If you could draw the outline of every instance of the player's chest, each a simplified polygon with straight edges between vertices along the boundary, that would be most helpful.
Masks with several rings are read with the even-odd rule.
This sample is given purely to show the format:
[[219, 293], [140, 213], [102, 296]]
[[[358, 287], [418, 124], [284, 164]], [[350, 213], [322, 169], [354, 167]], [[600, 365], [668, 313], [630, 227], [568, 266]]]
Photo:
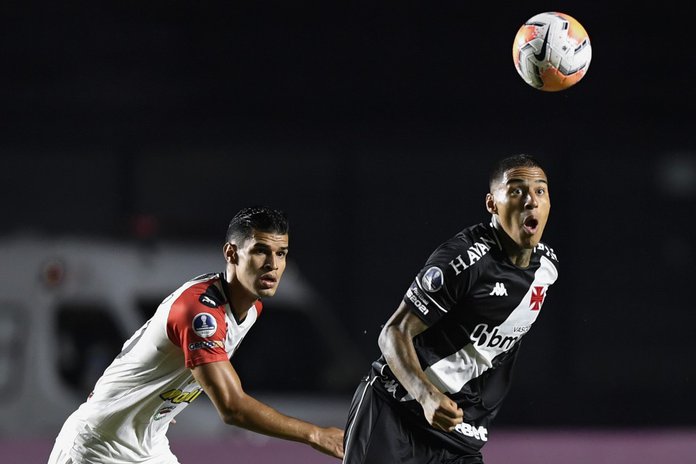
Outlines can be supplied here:
[[545, 301], [548, 289], [553, 282], [552, 276], [548, 275], [542, 270], [532, 270], [524, 271], [514, 268], [502, 268], [490, 273], [480, 276], [462, 304], [466, 307], [466, 314], [477, 322], [484, 322], [497, 325], [513, 317], [522, 325], [526, 323], [531, 324], [537, 317]]
[[227, 316], [225, 321], [226, 327], [225, 349], [228, 357], [231, 357], [241, 344], [244, 338], [250, 330], [256, 320], [245, 320], [242, 324], [237, 323], [234, 319]]

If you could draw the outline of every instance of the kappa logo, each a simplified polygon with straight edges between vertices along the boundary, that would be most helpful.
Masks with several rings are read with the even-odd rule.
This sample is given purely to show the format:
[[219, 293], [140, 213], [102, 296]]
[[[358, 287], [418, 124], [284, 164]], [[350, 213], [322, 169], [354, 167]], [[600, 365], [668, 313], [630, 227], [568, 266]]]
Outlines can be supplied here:
[[493, 289], [489, 294], [489, 295], [496, 296], [508, 296], [507, 290], [504, 285], [504, 284], [500, 282], [496, 282]]
[[393, 380], [389, 380], [384, 382], [384, 386], [387, 392], [391, 393], [394, 397], [396, 394], [398, 386], [397, 382]]

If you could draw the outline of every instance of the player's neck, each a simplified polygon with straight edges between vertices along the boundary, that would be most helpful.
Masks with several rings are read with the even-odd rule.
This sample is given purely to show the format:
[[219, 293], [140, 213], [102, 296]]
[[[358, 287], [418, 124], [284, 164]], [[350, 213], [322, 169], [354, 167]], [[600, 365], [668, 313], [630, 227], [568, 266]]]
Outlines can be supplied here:
[[226, 287], [230, 308], [237, 322], [242, 322], [246, 317], [250, 307], [255, 303], [258, 298], [246, 290], [238, 280], [233, 276], [235, 275], [228, 272], [224, 282]]
[[520, 268], [527, 268], [531, 261], [532, 249], [521, 248], [502, 228], [494, 219], [492, 224], [504, 252], [512, 264]]
[[528, 267], [531, 261], [532, 249], [521, 249], [515, 244], [517, 251], [515, 252], [506, 251], [508, 257], [512, 264], [520, 268], [524, 269]]

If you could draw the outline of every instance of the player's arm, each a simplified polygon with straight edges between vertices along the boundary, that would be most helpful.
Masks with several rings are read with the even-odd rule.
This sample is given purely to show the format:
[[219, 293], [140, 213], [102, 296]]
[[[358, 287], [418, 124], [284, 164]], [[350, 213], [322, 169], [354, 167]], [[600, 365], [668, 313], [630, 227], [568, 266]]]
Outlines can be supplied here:
[[198, 365], [192, 369], [193, 376], [202, 387], [215, 406], [220, 416], [225, 423], [237, 426], [263, 434], [284, 439], [305, 443], [322, 452], [338, 458], [343, 458], [343, 430], [333, 427], [323, 428], [307, 422], [284, 415], [250, 396], [243, 391], [239, 377], [229, 361], [220, 361]]
[[391, 370], [402, 385], [422, 406], [426, 418], [430, 424], [437, 428], [448, 431], [452, 429], [463, 420], [463, 412], [452, 399], [443, 394], [436, 386], [431, 383], [422, 369], [413, 344], [413, 338], [427, 328], [426, 324], [410, 310], [406, 303], [402, 301], [400, 305], [385, 325], [381, 332], [378, 340], [379, 346]]

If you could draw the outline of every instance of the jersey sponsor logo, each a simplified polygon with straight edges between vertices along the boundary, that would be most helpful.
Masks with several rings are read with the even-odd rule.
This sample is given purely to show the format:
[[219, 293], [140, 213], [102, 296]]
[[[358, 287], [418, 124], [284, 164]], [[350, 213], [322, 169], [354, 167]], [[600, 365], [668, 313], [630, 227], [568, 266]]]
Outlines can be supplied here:
[[484, 442], [488, 441], [488, 429], [482, 426], [478, 427], [463, 422], [455, 426], [455, 431], [465, 436], [473, 438]]
[[174, 404], [186, 403], [190, 403], [196, 399], [203, 392], [202, 388], [198, 388], [191, 391], [183, 391], [179, 389], [172, 389], [165, 392], [159, 395], [160, 398], [166, 401], [169, 401]]
[[418, 290], [414, 283], [407, 291], [406, 297], [423, 315], [427, 315], [429, 313], [429, 309], [427, 307], [427, 302], [423, 301], [417, 294]]
[[545, 291], [545, 287], [541, 286], [535, 286], [532, 292], [530, 299], [530, 310], [535, 311], [540, 310], [543, 303], [546, 295]]
[[480, 241], [476, 242], [467, 249], [465, 258], [464, 253], [460, 254], [448, 263], [455, 271], [456, 275], [458, 275], [486, 255], [495, 242], [492, 238], [483, 236], [479, 238]]
[[472, 342], [474, 342], [476, 346], [491, 348], [498, 348], [504, 350], [509, 350], [522, 335], [508, 336], [499, 333], [498, 327], [494, 327], [491, 329], [486, 323], [481, 323], [476, 326], [471, 335]]
[[535, 251], [539, 251], [543, 253], [548, 257], [558, 262], [558, 259], [553, 249], [549, 247], [542, 243], [538, 243], [536, 247], [535, 246]]
[[208, 340], [204, 340], [206, 341], [202, 341], [191, 343], [188, 346], [189, 351], [192, 351], [200, 349], [208, 349], [216, 347], [224, 348], [224, 342], [217, 340], [212, 341]]
[[492, 290], [489, 294], [489, 295], [496, 296], [508, 296], [507, 289], [506, 289], [504, 284], [500, 282], [496, 282]]
[[168, 414], [175, 410], [177, 406], [167, 406], [162, 408], [157, 411], [153, 418], [156, 422], [157, 421], [163, 418]]
[[199, 297], [199, 301], [203, 304], [209, 307], [214, 308], [219, 307], [218, 303], [207, 295], [204, 294]]
[[421, 279], [421, 285], [426, 291], [431, 293], [436, 292], [441, 289], [444, 283], [444, 277], [442, 271], [438, 267], [434, 266], [428, 269], [423, 275]]
[[192, 327], [195, 333], [202, 338], [206, 338], [212, 336], [216, 331], [217, 327], [217, 323], [215, 319], [211, 314], [207, 313], [198, 313], [194, 318], [192, 323]]
[[391, 394], [392, 394], [393, 397], [396, 397], [397, 389], [399, 385], [398, 384], [395, 380], [390, 379], [383, 382], [384, 387], [387, 392]]

